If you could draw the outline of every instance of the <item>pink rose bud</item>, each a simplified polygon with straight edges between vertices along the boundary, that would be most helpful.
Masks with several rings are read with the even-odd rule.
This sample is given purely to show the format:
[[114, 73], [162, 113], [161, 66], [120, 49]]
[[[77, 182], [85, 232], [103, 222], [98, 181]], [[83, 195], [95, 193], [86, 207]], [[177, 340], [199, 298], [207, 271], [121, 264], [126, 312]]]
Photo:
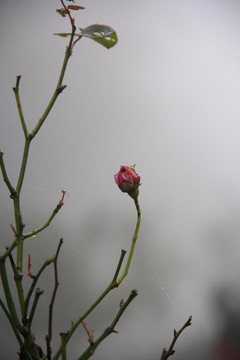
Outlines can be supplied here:
[[138, 196], [139, 192], [138, 188], [140, 184], [140, 176], [136, 173], [135, 168], [135, 166], [129, 166], [131, 167], [125, 166], [121, 166], [120, 170], [114, 177], [116, 183], [119, 187], [122, 192], [126, 192], [135, 200]]

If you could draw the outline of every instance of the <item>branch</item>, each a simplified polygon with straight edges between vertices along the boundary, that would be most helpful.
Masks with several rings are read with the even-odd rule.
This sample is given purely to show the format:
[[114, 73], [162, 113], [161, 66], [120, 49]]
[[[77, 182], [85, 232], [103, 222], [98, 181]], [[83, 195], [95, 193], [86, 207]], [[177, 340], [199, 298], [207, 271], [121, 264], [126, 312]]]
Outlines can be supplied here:
[[[105, 297], [110, 291], [116, 287], [118, 287], [117, 280], [118, 275], [120, 271], [123, 260], [126, 253], [126, 251], [122, 249], [120, 258], [113, 278], [109, 285], [103, 292], [99, 297], [88, 309], [77, 321], [73, 323], [71, 328], [68, 332], [65, 339], [66, 343], [66, 345], [77, 328], [81, 323], [95, 308]], [[57, 360], [60, 356], [62, 352], [62, 346], [60, 346], [52, 360]]]
[[3, 155], [4, 153], [0, 151], [0, 166], [2, 173], [3, 179], [7, 186], [10, 192], [11, 196], [11, 198], [14, 198], [16, 195], [16, 191], [12, 185], [8, 177], [5, 166], [3, 158]]
[[39, 228], [23, 235], [23, 239], [29, 238], [30, 237], [35, 236], [40, 232], [44, 230], [51, 222], [57, 213], [61, 208], [64, 204], [63, 202], [66, 191], [64, 190], [62, 190], [62, 194], [63, 194], [61, 199], [56, 207], [53, 211], [51, 215], [45, 224]]
[[37, 305], [39, 298], [43, 293], [44, 291], [39, 288], [37, 288], [35, 292], [35, 296], [32, 307], [28, 321], [28, 326], [30, 329], [34, 315]]
[[[66, 87], [66, 85], [62, 85], [63, 80], [65, 73], [68, 61], [71, 55], [71, 49], [74, 38], [75, 32], [76, 32], [76, 28], [74, 24], [74, 19], [72, 19], [69, 11], [67, 8], [67, 12], [70, 18], [71, 23], [72, 27], [72, 31], [68, 46], [67, 47], [63, 63], [61, 70], [56, 88], [49, 103], [34, 129], [32, 131], [29, 135], [32, 138], [34, 138], [40, 129], [46, 119], [56, 100], [59, 95]], [[62, 4], [66, 8], [62, 0], [61, 0]]]
[[21, 338], [14, 323], [13, 319], [11, 315], [8, 311], [5, 305], [1, 299], [0, 300], [0, 306], [1, 306], [9, 321], [9, 323], [10, 323], [15, 335], [20, 346], [20, 347], [23, 346], [23, 343]]
[[[21, 310], [22, 315], [23, 315], [24, 307], [24, 296], [22, 284], [21, 279], [22, 281], [22, 275], [20, 275], [18, 271], [12, 255], [13, 254], [9, 253], [9, 258], [14, 275], [14, 278], [18, 294], [19, 302]], [[7, 250], [9, 249], [7, 248], [6, 248]]]
[[32, 139], [29, 135], [25, 138], [25, 142], [23, 154], [20, 171], [19, 174], [18, 180], [16, 188], [16, 192], [18, 193], [19, 196], [22, 187], [24, 176], [25, 174], [28, 157], [28, 156], [30, 145]]
[[28, 133], [25, 121], [22, 110], [19, 94], [19, 85], [21, 77], [21, 75], [18, 75], [16, 78], [16, 84], [14, 88], [13, 86], [13, 89], [15, 96], [18, 109], [19, 115], [21, 122], [25, 138], [29, 137], [28, 136]]
[[12, 318], [12, 323], [10, 324], [14, 324], [15, 328], [21, 332], [22, 332], [23, 329], [21, 324], [18, 318], [17, 312], [15, 307], [15, 303], [14, 303], [9, 285], [7, 274], [6, 270], [5, 261], [1, 261], [3, 262], [0, 262], [0, 270], [2, 283], [4, 292], [8, 307], [9, 312]]
[[29, 290], [25, 300], [23, 316], [23, 324], [26, 324], [27, 322], [27, 316], [29, 303], [33, 292], [36, 285], [41, 274], [46, 267], [54, 261], [54, 256], [45, 261], [45, 262], [42, 266], [38, 272], [35, 276], [33, 280], [32, 284]]
[[48, 326], [48, 333], [46, 337], [47, 353], [47, 359], [50, 360], [51, 360], [51, 355], [52, 351], [51, 349], [52, 331], [52, 327], [53, 309], [54, 303], [58, 286], [59, 286], [58, 277], [57, 265], [57, 261], [60, 250], [61, 247], [63, 243], [63, 239], [60, 239], [59, 243], [54, 259], [54, 274], [55, 284], [52, 295], [51, 301], [49, 305], [49, 309]]
[[176, 331], [174, 328], [174, 337], [170, 346], [168, 350], [165, 349], [167, 348], [164, 348], [162, 353], [161, 360], [166, 360], [175, 353], [174, 347], [178, 338], [184, 330], [185, 329], [189, 326], [191, 325], [192, 317], [193, 316], [190, 316], [186, 323], [183, 326], [179, 331]]
[[126, 301], [127, 302], [121, 302], [120, 309], [117, 314], [112, 323], [102, 334], [102, 335], [98, 337], [95, 342], [92, 342], [88, 348], [86, 350], [77, 360], [85, 360], [92, 356], [96, 349], [103, 340], [112, 333], [118, 333], [116, 332], [115, 327], [123, 313], [132, 300], [137, 296], [137, 289], [136, 291], [135, 289], [131, 291], [131, 293]]

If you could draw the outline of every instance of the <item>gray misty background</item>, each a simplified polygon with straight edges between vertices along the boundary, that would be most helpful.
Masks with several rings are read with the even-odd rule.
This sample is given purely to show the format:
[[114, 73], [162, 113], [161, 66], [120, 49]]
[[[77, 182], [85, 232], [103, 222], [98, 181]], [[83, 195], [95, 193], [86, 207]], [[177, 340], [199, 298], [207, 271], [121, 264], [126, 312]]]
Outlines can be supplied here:
[[[133, 288], [137, 288], [139, 295], [125, 313], [117, 326], [119, 334], [110, 336], [95, 353], [95, 360], [112, 359], [159, 359], [163, 347], [171, 344], [173, 328], [179, 329], [189, 316], [193, 315], [193, 324], [178, 341], [176, 359], [213, 359], [212, 352], [224, 333], [229, 316], [238, 317], [240, 308], [240, 121], [240, 2], [236, 0], [153, 0], [149, 1], [83, 0], [80, 5], [86, 6], [86, 10], [75, 13], [76, 22], [82, 27], [96, 23], [111, 25], [118, 32], [119, 42], [111, 51], [88, 39], [82, 39], [71, 57], [64, 82], [68, 86], [58, 99], [45, 124], [32, 144], [22, 196], [22, 210], [27, 232], [44, 223], [60, 199], [62, 189], [68, 189], [70, 196], [50, 227], [42, 235], [26, 240], [25, 272], [27, 269], [27, 254], [31, 253], [33, 273], [49, 257], [54, 255], [60, 236], [65, 240], [59, 259], [60, 286], [55, 308], [54, 339], [53, 346], [59, 346], [59, 332], [68, 330], [71, 320], [77, 319], [97, 297], [111, 279], [122, 248], [128, 250], [135, 225], [136, 215], [133, 200], [119, 191], [112, 178], [120, 166], [135, 164], [142, 181], [139, 198], [143, 219], [130, 273], [119, 289], [111, 294], [86, 321], [97, 337], [111, 322], [122, 298], [126, 298]], [[32, 130], [48, 102], [55, 88], [66, 45], [66, 39], [53, 36], [54, 32], [70, 31], [68, 21], [56, 13], [61, 1], [7, 0], [0, 4], [1, 80], [0, 99], [1, 108], [0, 141], [10, 179], [15, 183], [23, 148], [23, 137], [12, 88], [15, 84], [16, 75], [21, 74], [20, 95], [28, 129]], [[34, 325], [37, 341], [43, 348], [46, 331], [47, 309], [53, 284], [53, 271], [50, 267], [41, 280], [40, 287], [46, 290], [40, 301]], [[1, 249], [11, 243], [13, 234], [9, 226], [13, 221], [12, 203], [1, 177], [0, 213]], [[17, 346], [5, 317], [0, 314], [0, 348], [6, 359], [16, 359]], [[86, 334], [79, 328], [68, 349], [69, 359], [75, 359], [88, 344]], [[234, 336], [238, 334], [239, 326], [237, 322]], [[28, 287], [32, 280], [26, 279]]]

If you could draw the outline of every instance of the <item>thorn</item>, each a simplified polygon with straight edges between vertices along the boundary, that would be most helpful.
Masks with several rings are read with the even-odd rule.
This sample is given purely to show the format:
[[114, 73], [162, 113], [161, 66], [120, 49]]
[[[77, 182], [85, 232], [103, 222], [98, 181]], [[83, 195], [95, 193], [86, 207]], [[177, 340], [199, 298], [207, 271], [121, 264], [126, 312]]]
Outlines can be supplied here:
[[28, 272], [27, 276], [28, 276], [33, 279], [35, 278], [35, 276], [31, 271], [31, 258], [29, 254], [28, 256]]

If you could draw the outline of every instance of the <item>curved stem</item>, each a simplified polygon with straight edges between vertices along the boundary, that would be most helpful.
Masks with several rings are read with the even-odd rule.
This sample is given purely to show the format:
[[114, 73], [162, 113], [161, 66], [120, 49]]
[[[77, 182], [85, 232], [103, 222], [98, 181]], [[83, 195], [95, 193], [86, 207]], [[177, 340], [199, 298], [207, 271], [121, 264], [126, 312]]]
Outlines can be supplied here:
[[59, 210], [60, 210], [64, 203], [63, 202], [66, 191], [64, 190], [62, 190], [62, 197], [56, 207], [53, 211], [52, 213], [44, 225], [43, 225], [37, 229], [34, 230], [28, 233], [24, 234], [23, 235], [23, 239], [29, 238], [30, 237], [35, 236], [40, 232], [44, 230], [51, 222]]
[[141, 219], [141, 214], [140, 207], [138, 202], [138, 198], [134, 199], [134, 200], [137, 211], [137, 222], [134, 234], [132, 240], [131, 248], [129, 254], [126, 266], [122, 274], [118, 280], [117, 282], [119, 286], [121, 283], [128, 273], [128, 272], [131, 262], [135, 246], [138, 235]]
[[4, 162], [3, 157], [3, 155], [4, 153], [0, 151], [0, 166], [2, 173], [3, 179], [7, 186], [11, 194], [11, 196], [13, 199], [16, 193], [16, 191], [13, 187], [8, 177]]

